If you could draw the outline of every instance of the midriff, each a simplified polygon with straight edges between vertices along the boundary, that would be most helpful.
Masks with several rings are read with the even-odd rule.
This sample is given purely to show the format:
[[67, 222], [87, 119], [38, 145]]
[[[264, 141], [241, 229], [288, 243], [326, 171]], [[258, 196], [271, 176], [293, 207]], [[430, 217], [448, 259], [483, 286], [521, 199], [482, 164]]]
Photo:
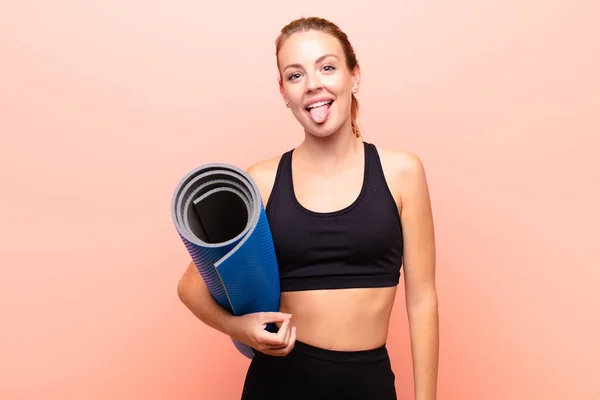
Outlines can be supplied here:
[[281, 292], [281, 302], [280, 311], [292, 314], [291, 325], [296, 327], [297, 340], [318, 347], [334, 350], [347, 351], [372, 349], [384, 345], [387, 339], [389, 322], [396, 292], [396, 287], [387, 287], [383, 288], [369, 288]]

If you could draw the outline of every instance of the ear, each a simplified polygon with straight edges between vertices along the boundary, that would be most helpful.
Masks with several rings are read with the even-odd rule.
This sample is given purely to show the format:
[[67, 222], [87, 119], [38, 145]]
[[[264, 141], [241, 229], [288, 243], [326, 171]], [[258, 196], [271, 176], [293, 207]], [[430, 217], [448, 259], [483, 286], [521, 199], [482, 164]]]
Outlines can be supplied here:
[[352, 73], [352, 91], [354, 94], [358, 93], [360, 86], [361, 75], [360, 71], [360, 67], [357, 65], [354, 69]]
[[279, 87], [280, 93], [282, 96], [287, 108], [291, 107], [289, 105], [289, 102], [285, 93], [281, 79], [280, 77], [278, 81], [279, 83]]

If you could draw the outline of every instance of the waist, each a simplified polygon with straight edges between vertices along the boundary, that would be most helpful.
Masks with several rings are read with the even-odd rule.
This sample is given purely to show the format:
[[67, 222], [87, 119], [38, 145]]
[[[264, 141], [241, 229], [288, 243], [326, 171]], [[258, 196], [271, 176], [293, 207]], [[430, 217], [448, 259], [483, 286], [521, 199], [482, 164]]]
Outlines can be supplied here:
[[364, 350], [381, 346], [386, 343], [390, 318], [396, 291], [396, 287], [371, 288], [282, 292], [280, 311], [292, 314], [292, 325], [296, 327], [297, 340], [310, 344], [316, 347], [345, 351]]
[[335, 362], [370, 362], [382, 360], [388, 358], [389, 356], [386, 345], [384, 344], [378, 347], [362, 350], [346, 350], [348, 351], [333, 350], [315, 346], [301, 341], [296, 341], [293, 351], [307, 356], [326, 361]]

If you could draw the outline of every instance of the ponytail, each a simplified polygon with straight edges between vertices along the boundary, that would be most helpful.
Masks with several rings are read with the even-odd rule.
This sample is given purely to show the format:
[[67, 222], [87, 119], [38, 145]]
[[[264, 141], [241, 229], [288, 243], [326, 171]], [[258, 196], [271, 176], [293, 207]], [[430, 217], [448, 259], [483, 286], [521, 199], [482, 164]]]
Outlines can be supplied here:
[[359, 128], [357, 124], [357, 116], [359, 108], [359, 105], [358, 101], [354, 95], [353, 93], [352, 95], [351, 112], [351, 125], [353, 134], [358, 138], [362, 136]]

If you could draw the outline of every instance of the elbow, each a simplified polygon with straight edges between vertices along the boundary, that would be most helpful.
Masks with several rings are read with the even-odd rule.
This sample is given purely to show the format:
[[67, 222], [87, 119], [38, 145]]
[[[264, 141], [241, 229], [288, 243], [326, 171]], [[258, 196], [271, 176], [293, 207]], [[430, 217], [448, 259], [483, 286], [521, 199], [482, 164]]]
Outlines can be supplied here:
[[407, 314], [410, 325], [420, 326], [424, 324], [428, 326], [434, 326], [438, 323], [439, 313], [437, 297], [434, 294], [425, 298], [423, 298], [416, 302], [407, 305]]
[[182, 303], [186, 304], [189, 297], [189, 286], [190, 288], [189, 278], [184, 274], [179, 280], [176, 287], [177, 295], [179, 299]]
[[408, 294], [406, 300], [406, 304], [408, 309], [410, 313], [419, 312], [437, 312], [438, 304], [438, 297], [436, 291], [434, 287], [425, 290], [421, 290], [417, 293]]

